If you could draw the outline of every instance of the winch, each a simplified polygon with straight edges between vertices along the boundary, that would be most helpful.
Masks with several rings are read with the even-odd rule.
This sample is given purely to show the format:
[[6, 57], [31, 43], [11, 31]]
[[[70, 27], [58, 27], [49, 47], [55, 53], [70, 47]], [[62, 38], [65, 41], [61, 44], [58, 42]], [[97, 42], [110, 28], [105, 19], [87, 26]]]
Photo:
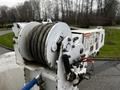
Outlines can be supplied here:
[[[40, 73], [40, 78], [43, 78], [43, 81], [45, 81], [45, 86], [43, 86], [45, 90], [79, 90], [77, 87], [80, 82], [84, 79], [89, 79], [90, 74], [87, 70], [87, 67], [89, 62], [94, 63], [87, 58], [92, 57], [93, 57], [97, 55], [100, 49], [104, 44], [104, 41], [105, 33], [103, 28], [89, 29], [73, 28], [71, 29], [66, 23], [62, 22], [53, 23], [51, 22], [43, 23], [35, 22], [31, 22], [29, 23], [15, 23], [13, 29], [16, 38], [14, 38], [15, 42], [14, 46], [15, 48], [16, 55], [17, 59], [18, 57], [22, 59], [22, 62], [25, 68], [27, 67], [27, 70], [29, 70], [34, 73], [30, 74], [25, 71], [26, 76], [24, 77], [26, 78], [32, 76], [33, 79], [35, 73], [36, 71], [39, 75]], [[54, 82], [53, 86], [48, 85], [50, 84], [49, 80], [53, 81]], [[34, 68], [33, 66], [39, 67], [35, 69], [35, 72], [31, 71], [32, 68]], [[39, 89], [32, 89], [35, 90], [41, 90], [41, 85], [38, 85]], [[18, 60], [18, 64], [20, 64], [20, 60]], [[53, 80], [52, 76], [53, 77], [55, 78]], [[27, 64], [25, 63], [28, 62]], [[32, 66], [31, 65], [32, 62]]]
[[[54, 67], [55, 67], [56, 61], [57, 60], [59, 55], [60, 45], [62, 41], [65, 37], [71, 37], [71, 34], [69, 26], [66, 25], [68, 24], [63, 23], [59, 22], [61, 23], [51, 23], [43, 24], [37, 23], [33, 22], [35, 23], [30, 23], [23, 28], [23, 29], [20, 33], [18, 39], [18, 44], [19, 50], [22, 56], [27, 60], [32, 61], [34, 60], [38, 62], [42, 65], [46, 65], [51, 68]], [[63, 28], [60, 28], [61, 27]]]

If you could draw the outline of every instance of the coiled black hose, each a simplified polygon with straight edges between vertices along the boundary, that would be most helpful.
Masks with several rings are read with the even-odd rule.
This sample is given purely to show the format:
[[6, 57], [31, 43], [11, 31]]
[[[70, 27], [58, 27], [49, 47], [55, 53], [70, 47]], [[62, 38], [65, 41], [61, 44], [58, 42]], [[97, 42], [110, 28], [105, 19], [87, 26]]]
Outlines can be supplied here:
[[38, 62], [43, 65], [47, 65], [48, 67], [48, 63], [45, 57], [46, 57], [45, 54], [46, 53], [45, 48], [46, 44], [45, 46], [46, 42], [47, 36], [52, 27], [53, 27], [54, 23], [49, 23], [45, 24], [42, 24], [35, 26], [31, 32], [29, 34], [27, 40], [28, 38], [27, 46], [30, 53], [33, 59], [37, 61]]

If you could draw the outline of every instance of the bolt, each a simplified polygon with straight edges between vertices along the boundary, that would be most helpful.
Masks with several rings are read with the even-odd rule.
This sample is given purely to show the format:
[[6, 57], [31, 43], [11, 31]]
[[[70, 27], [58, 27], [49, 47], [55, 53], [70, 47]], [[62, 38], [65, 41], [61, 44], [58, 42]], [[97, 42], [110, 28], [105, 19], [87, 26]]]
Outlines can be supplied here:
[[69, 39], [68, 37], [68, 41], [71, 41], [70, 37]]
[[80, 54], [84, 53], [83, 52], [83, 48], [80, 49]]
[[63, 49], [63, 52], [67, 52], [67, 50], [65, 49]]
[[83, 65], [80, 65], [80, 68], [83, 68]]
[[75, 48], [75, 45], [72, 45], [72, 48]]
[[73, 43], [74, 42], [78, 39], [80, 38], [78, 37], [74, 37], [73, 39]]

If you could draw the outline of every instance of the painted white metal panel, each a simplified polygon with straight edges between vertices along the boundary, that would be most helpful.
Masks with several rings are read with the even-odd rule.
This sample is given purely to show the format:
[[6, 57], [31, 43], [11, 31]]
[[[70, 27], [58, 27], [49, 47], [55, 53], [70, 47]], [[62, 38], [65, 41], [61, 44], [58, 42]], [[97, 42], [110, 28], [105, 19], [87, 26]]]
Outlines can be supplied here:
[[22, 88], [24, 84], [24, 72], [23, 68], [16, 64], [15, 57], [15, 53], [14, 52], [11, 52], [4, 54], [0, 56], [0, 90], [21, 90], [21, 86]]

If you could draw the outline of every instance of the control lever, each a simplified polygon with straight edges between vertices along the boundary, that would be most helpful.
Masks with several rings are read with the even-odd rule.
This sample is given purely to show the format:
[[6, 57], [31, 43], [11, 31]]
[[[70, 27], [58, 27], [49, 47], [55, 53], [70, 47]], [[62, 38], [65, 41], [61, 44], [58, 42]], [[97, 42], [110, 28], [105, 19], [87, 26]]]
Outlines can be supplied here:
[[21, 90], [28, 90], [33, 89], [31, 88], [35, 85], [41, 85], [43, 82], [41, 76], [42, 75], [37, 75], [37, 76], [26, 84]]

